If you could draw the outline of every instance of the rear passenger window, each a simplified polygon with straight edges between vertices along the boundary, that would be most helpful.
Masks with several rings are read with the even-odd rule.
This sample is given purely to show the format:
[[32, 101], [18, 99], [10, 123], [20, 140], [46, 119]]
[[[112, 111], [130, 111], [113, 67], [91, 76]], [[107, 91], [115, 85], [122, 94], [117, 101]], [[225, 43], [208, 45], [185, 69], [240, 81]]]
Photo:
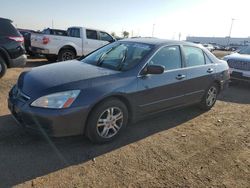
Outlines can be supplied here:
[[93, 39], [98, 40], [97, 33], [97, 31], [93, 30], [88, 30], [87, 28], [86, 33], [86, 35], [88, 39]]
[[150, 63], [150, 64], [161, 65], [165, 67], [165, 70], [169, 70], [181, 68], [182, 67], [181, 58], [180, 50], [179, 46], [168, 46], [170, 47], [165, 47], [158, 51], [151, 60]]
[[70, 29], [69, 34], [69, 36], [74, 37], [80, 38], [80, 29], [75, 28], [71, 28], [73, 29]]
[[184, 53], [186, 61], [186, 66], [189, 67], [196, 66], [205, 65], [205, 60], [204, 55], [202, 50], [196, 47], [186, 46], [184, 46], [183, 49], [184, 49]]

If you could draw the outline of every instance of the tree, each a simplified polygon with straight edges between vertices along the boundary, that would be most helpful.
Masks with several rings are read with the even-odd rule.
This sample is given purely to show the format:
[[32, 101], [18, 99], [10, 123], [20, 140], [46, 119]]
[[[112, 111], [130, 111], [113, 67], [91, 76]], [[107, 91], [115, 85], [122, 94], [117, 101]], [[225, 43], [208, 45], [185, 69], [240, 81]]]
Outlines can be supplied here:
[[122, 34], [124, 38], [128, 38], [129, 36], [129, 32], [125, 31], [123, 31]]
[[111, 36], [116, 37], [116, 33], [115, 32], [111, 32]]

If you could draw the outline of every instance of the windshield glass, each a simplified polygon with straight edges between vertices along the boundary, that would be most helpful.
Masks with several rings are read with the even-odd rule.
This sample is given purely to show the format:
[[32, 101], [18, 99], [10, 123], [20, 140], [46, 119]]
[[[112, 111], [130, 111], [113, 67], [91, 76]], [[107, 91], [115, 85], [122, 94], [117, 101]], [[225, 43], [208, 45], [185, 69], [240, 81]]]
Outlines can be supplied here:
[[152, 49], [152, 45], [139, 43], [127, 42], [115, 42], [100, 49], [94, 52], [82, 60], [85, 63], [110, 69], [120, 71], [125, 71], [130, 69], [139, 63]]
[[250, 54], [250, 46], [249, 46], [245, 48], [244, 48], [237, 53], [241, 54]]

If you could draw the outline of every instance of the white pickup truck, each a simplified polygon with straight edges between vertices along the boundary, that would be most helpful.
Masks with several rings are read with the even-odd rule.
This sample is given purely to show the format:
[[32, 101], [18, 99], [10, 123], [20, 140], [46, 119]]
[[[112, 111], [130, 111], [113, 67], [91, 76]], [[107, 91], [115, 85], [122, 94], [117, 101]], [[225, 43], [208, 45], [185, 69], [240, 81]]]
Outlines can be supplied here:
[[64, 61], [73, 59], [79, 56], [85, 56], [91, 52], [107, 44], [116, 41], [113, 37], [106, 32], [93, 29], [90, 29], [82, 27], [71, 27], [67, 29], [67, 36], [54, 35], [46, 34], [42, 34], [32, 33], [31, 38], [31, 51], [36, 54], [44, 54], [49, 61]]

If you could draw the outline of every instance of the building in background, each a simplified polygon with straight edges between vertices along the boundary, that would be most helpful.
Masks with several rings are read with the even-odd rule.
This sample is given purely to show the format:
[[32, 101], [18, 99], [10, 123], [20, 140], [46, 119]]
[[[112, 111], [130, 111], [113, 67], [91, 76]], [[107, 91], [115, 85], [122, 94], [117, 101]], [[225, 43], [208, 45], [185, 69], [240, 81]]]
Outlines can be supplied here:
[[240, 38], [222, 37], [202, 37], [188, 36], [186, 39], [186, 41], [197, 43], [206, 44], [213, 44], [225, 46], [243, 46], [250, 45], [250, 37], [246, 38]]

